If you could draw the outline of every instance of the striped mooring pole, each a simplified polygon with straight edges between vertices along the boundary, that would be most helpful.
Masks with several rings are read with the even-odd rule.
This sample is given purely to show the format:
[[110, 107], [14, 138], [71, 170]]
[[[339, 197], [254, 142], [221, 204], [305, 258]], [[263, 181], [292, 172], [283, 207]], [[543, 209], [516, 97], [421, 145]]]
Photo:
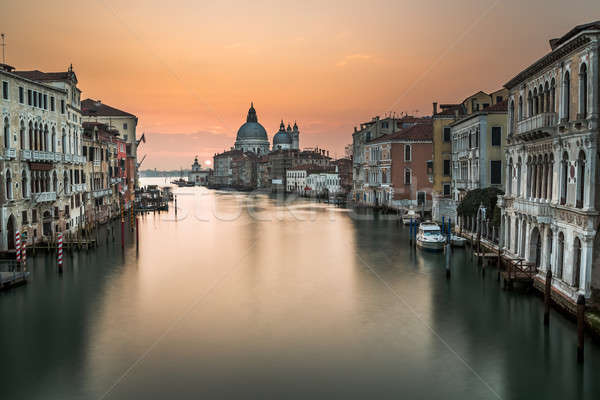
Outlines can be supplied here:
[[26, 268], [27, 253], [26, 248], [26, 244], [24, 241], [21, 245], [22, 250], [21, 253], [23, 269], [25, 270]]
[[15, 242], [16, 260], [17, 264], [20, 264], [21, 260], [21, 249], [20, 232], [17, 230], [15, 233]]
[[63, 272], [63, 238], [62, 233], [58, 233], [58, 245], [57, 256], [58, 268], [58, 272], [61, 273]]

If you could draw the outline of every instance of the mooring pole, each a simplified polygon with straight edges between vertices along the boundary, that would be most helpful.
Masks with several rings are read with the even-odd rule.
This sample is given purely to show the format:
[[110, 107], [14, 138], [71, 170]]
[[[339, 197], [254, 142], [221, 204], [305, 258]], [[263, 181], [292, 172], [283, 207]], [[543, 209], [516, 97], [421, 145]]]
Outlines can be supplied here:
[[446, 277], [450, 279], [451, 273], [451, 252], [450, 237], [448, 234], [448, 239], [445, 247], [446, 255]]
[[544, 298], [544, 325], [549, 325], [549, 317], [551, 297], [552, 270], [549, 266], [546, 275], [545, 285]]
[[412, 245], [412, 236], [413, 224], [413, 220], [411, 216], [409, 226], [409, 244]]
[[63, 238], [62, 233], [58, 233], [57, 252], [58, 271], [60, 275], [61, 274], [63, 273]]
[[175, 213], [175, 217], [177, 217], [177, 196], [175, 196], [174, 199]]
[[577, 354], [577, 362], [581, 364], [584, 362], [584, 337], [585, 299], [584, 295], [579, 295], [577, 299], [577, 333], [578, 337]]
[[121, 245], [123, 251], [124, 249], [124, 209], [124, 202], [122, 203], [121, 212]]
[[138, 218], [136, 214], [135, 219], [135, 223], [136, 241], [136, 251], [140, 250], [139, 249], [139, 227]]

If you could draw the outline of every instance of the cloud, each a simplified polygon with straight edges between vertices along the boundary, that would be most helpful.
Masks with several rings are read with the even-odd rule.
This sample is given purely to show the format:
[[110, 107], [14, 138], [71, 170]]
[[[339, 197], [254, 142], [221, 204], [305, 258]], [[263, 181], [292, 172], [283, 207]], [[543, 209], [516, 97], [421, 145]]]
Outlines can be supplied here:
[[374, 61], [374, 56], [370, 54], [360, 53], [354, 53], [356, 54], [347, 55], [341, 60], [336, 64], [336, 66], [341, 67], [343, 67], [352, 62], [361, 61], [365, 62], [368, 61]]

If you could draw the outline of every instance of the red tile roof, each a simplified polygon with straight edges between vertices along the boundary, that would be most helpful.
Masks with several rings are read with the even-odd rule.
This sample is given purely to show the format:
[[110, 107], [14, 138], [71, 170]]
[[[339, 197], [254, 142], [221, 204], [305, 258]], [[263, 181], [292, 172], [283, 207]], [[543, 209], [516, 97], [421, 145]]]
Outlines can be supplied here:
[[70, 81], [73, 77], [76, 82], [77, 80], [74, 72], [70, 71], [60, 72], [44, 72], [37, 70], [33, 70], [31, 71], [13, 71], [13, 73], [26, 79], [43, 82], [46, 81], [50, 82], [53, 81]]
[[408, 128], [395, 133], [386, 135], [370, 141], [366, 144], [378, 143], [390, 141], [432, 141], [433, 135], [433, 126], [431, 122], [425, 123], [420, 123]]
[[81, 108], [83, 115], [88, 116], [100, 116], [117, 117], [121, 116], [132, 117], [137, 117], [132, 114], [115, 108], [102, 103], [98, 100], [86, 99], [81, 102]]

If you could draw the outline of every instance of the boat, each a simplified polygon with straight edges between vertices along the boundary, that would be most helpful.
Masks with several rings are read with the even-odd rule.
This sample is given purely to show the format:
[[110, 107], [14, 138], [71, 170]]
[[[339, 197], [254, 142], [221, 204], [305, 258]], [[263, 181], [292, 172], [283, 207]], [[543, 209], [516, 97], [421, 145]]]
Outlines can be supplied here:
[[402, 221], [404, 225], [409, 225], [411, 221], [412, 220], [414, 224], [419, 223], [420, 219], [420, 215], [414, 210], [413, 209], [409, 209], [406, 213], [402, 215]]
[[416, 245], [421, 248], [426, 250], [439, 251], [443, 250], [446, 242], [444, 235], [442, 235], [440, 227], [435, 223], [427, 221], [420, 224], [416, 237]]
[[450, 242], [451, 246], [456, 247], [465, 247], [465, 243], [468, 241], [464, 238], [456, 235], [451, 235], [450, 240]]
[[194, 182], [191, 182], [184, 179], [177, 179], [172, 181], [171, 180], [171, 184], [174, 184], [178, 186], [179, 187], [188, 187], [195, 186]]

